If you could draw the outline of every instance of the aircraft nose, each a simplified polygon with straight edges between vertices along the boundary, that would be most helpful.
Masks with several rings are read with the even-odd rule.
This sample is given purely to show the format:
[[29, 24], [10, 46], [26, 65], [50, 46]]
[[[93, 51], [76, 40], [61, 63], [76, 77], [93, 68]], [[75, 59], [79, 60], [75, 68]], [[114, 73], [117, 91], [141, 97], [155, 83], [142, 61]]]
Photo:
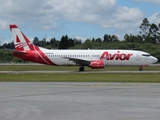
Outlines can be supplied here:
[[159, 60], [155, 57], [154, 56], [152, 60], [153, 62], [154, 63], [155, 63]]

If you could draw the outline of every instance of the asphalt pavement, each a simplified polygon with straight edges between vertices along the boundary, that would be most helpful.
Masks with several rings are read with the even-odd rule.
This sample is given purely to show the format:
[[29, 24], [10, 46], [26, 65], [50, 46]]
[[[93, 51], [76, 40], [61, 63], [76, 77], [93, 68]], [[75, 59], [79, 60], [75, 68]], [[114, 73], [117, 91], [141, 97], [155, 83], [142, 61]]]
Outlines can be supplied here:
[[3, 120], [159, 120], [160, 116], [160, 83], [98, 83], [69, 83], [61, 82], [63, 83], [51, 82], [0, 82], [0, 119]]

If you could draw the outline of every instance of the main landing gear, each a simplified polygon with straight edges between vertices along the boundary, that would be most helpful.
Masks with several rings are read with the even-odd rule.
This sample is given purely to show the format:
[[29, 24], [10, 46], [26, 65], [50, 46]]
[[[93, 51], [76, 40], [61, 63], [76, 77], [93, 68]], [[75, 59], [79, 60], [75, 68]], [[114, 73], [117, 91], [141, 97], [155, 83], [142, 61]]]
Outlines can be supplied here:
[[143, 69], [140, 65], [139, 71], [143, 71]]
[[81, 66], [79, 69], [79, 71], [84, 71], [84, 66]]

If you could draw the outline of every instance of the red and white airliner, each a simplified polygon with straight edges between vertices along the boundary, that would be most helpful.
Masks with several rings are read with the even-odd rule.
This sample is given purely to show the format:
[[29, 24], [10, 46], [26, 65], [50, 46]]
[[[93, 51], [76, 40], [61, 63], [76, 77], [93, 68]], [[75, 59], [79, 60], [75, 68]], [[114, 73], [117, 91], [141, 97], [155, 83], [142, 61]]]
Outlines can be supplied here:
[[156, 58], [152, 56], [148, 53], [142, 51], [130, 50], [81, 50], [51, 50], [40, 47], [32, 44], [29, 39], [25, 36], [15, 24], [11, 24], [10, 27], [10, 31], [11, 29], [13, 40], [14, 38], [15, 51], [12, 52], [14, 56], [15, 56], [24, 60], [43, 64], [59, 66], [66, 65], [72, 66], [70, 65], [76, 65], [80, 66], [79, 71], [84, 71], [84, 66], [87, 66], [93, 69], [97, 69], [104, 68], [109, 65], [113, 65], [122, 66], [120, 65], [127, 66], [140, 66], [139, 71], [143, 70], [143, 66], [148, 66], [146, 65], [152, 64], [158, 61], [157, 58]]

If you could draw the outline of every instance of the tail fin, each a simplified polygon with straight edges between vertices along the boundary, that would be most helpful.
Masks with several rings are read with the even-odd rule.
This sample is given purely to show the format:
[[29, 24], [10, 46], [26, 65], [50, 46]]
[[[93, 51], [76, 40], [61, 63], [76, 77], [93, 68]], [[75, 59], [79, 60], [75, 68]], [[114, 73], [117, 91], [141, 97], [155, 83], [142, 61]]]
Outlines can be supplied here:
[[[10, 31], [12, 32], [12, 36], [14, 40], [14, 43], [16, 51], [13, 52], [13, 55], [17, 57], [22, 58], [24, 60], [35, 62], [41, 63], [44, 64], [53, 65], [57, 65], [51, 61], [44, 53], [44, 52], [42, 51], [47, 49], [43, 48], [33, 45], [29, 40], [20, 30], [16, 25], [12, 24], [11, 26], [10, 24]], [[35, 52], [30, 52], [33, 51]]]
[[14, 40], [15, 49], [18, 51], [19, 51], [34, 50], [34, 46], [30, 41], [20, 30], [17, 26], [18, 25], [13, 24], [11, 25], [10, 26], [10, 30], [12, 33], [12, 37]]

